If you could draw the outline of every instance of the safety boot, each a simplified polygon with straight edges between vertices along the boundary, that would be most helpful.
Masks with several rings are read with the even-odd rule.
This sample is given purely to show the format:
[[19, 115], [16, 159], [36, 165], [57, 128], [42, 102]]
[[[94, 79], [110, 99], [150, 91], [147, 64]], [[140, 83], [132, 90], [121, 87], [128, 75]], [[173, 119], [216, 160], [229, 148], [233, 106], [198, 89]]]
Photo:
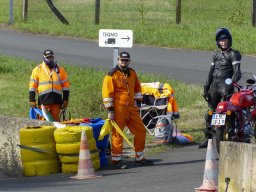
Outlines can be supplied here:
[[205, 140], [205, 141], [201, 143], [198, 147], [199, 149], [203, 148], [207, 148], [208, 144], [208, 139]]
[[143, 159], [139, 161], [136, 161], [135, 159], [134, 166], [149, 166], [154, 165], [153, 161], [152, 160], [148, 160], [144, 158], [145, 159]]
[[113, 167], [116, 169], [128, 169], [128, 167], [124, 162], [120, 160], [121, 161], [111, 162], [113, 163]]

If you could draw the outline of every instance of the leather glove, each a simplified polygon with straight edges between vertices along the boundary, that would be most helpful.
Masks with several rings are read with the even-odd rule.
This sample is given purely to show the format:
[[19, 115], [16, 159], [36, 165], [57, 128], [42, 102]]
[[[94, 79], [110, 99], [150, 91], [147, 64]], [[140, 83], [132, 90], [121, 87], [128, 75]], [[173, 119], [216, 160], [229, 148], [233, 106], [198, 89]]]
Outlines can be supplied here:
[[113, 120], [114, 120], [114, 112], [108, 112], [108, 119]]
[[36, 102], [29, 102], [30, 107], [32, 108], [36, 108], [37, 107]]
[[64, 109], [68, 107], [68, 101], [64, 100], [62, 105], [62, 109]]
[[209, 88], [206, 84], [204, 87], [204, 91], [203, 96], [206, 101], [209, 102], [210, 99]]

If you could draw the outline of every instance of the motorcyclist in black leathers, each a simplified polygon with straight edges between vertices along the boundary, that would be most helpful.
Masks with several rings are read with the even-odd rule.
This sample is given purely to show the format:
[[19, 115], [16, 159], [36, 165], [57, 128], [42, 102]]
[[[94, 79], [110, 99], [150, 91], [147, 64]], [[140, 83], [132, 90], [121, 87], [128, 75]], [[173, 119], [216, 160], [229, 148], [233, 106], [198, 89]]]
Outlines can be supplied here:
[[217, 47], [221, 50], [219, 50], [214, 53], [208, 77], [206, 83], [204, 87], [204, 92], [203, 96], [208, 103], [208, 110], [205, 116], [206, 123], [205, 136], [206, 140], [199, 145], [199, 148], [206, 148], [208, 143], [208, 139], [212, 139], [211, 129], [212, 131], [211, 125], [211, 121], [212, 113], [216, 108], [219, 102], [225, 97], [232, 94], [234, 91], [233, 85], [225, 85], [225, 79], [230, 78], [234, 81], [238, 81], [241, 77], [240, 64], [241, 60], [241, 56], [240, 52], [231, 48], [232, 44], [232, 38], [231, 34], [227, 28], [221, 28], [216, 31], [216, 41]]

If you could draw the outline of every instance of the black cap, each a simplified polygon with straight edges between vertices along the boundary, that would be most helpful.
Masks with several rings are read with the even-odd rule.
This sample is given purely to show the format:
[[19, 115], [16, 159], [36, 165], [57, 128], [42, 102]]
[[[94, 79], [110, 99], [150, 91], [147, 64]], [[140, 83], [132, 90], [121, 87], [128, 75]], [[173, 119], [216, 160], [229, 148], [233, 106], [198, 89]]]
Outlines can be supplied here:
[[120, 51], [119, 57], [122, 59], [130, 59], [130, 54], [127, 52], [123, 52], [125, 51], [121, 52]]
[[54, 56], [54, 55], [53, 51], [48, 49], [49, 50], [45, 50], [43, 53], [44, 57]]

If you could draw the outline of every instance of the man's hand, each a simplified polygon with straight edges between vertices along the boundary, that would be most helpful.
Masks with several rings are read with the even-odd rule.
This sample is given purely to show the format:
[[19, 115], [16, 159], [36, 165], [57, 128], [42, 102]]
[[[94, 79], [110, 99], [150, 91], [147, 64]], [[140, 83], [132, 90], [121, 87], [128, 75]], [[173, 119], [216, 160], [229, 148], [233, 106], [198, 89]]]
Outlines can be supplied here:
[[114, 112], [108, 112], [108, 119], [113, 120], [114, 120]]
[[205, 101], [209, 102], [210, 96], [211, 95], [207, 92], [208, 93], [204, 93], [203, 96], [205, 100]]
[[68, 107], [68, 101], [64, 100], [62, 105], [62, 109], [64, 109]]
[[204, 91], [203, 96], [206, 101], [209, 102], [210, 99], [209, 88], [206, 84], [204, 87]]
[[36, 108], [37, 107], [36, 102], [29, 102], [30, 107], [32, 108]]

